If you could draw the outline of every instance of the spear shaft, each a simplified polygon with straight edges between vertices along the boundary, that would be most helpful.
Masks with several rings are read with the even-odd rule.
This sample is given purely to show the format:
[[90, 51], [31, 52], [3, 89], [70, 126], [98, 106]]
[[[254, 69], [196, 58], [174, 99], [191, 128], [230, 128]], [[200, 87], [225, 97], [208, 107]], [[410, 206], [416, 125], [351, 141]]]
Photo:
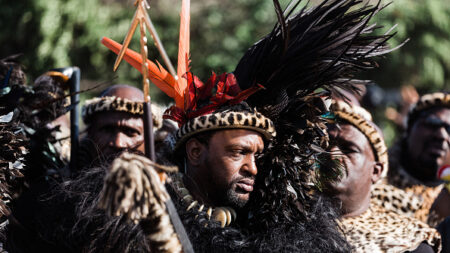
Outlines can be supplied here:
[[[149, 89], [148, 70], [147, 55], [148, 57], [147, 41], [145, 25], [145, 15], [139, 20], [140, 36], [140, 42], [142, 61], [143, 88], [144, 94], [144, 131], [145, 153], [148, 158], [154, 162], [156, 162], [153, 128], [153, 120], [151, 108], [151, 99]], [[169, 198], [165, 203], [169, 215], [174, 229], [177, 234], [181, 244], [185, 253], [194, 253], [192, 245], [171, 199]], [[157, 36], [156, 31], [152, 32]]]
[[145, 26], [145, 18], [141, 18], [139, 23], [140, 33], [140, 39], [141, 55], [143, 60], [142, 67], [143, 82], [144, 102], [144, 116], [143, 120], [144, 124], [144, 130], [145, 152], [146, 156], [152, 161], [156, 162], [155, 151], [154, 137], [153, 130], [153, 121], [151, 107], [151, 100], [149, 90], [148, 69], [147, 58], [148, 54], [146, 33]]
[[74, 105], [70, 112], [70, 126], [71, 134], [70, 138], [71, 138], [70, 162], [69, 166], [72, 173], [78, 169], [78, 159], [77, 155], [79, 143], [79, 117], [78, 119], [79, 112], [79, 108], [78, 104], [79, 102], [80, 80], [80, 69], [77, 67], [73, 67], [73, 75], [70, 81], [70, 92], [71, 94], [70, 99], [71, 105]]

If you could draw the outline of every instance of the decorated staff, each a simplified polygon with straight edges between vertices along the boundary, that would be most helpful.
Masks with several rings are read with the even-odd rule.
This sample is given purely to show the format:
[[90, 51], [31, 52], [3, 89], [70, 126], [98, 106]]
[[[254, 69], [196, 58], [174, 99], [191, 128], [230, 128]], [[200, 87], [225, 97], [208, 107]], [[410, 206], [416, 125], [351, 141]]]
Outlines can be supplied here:
[[48, 75], [54, 77], [60, 78], [63, 82], [68, 84], [69, 88], [70, 96], [70, 102], [71, 106], [70, 111], [70, 150], [70, 168], [71, 172], [75, 172], [78, 168], [78, 160], [77, 155], [79, 144], [79, 106], [80, 80], [81, 72], [79, 68], [75, 66], [71, 67], [54, 69], [46, 73]]
[[[157, 165], [156, 161], [151, 106], [151, 99], [149, 91], [149, 66], [147, 62], [148, 51], [147, 47], [146, 26], [150, 32], [171, 74], [172, 80], [180, 83], [178, 92], [183, 94], [185, 92], [183, 87], [187, 87], [187, 81], [176, 77], [173, 67], [163, 47], [147, 12], [149, 6], [146, 0], [136, 0], [135, 5], [137, 9], [133, 18], [132, 23], [114, 65], [116, 71], [139, 23], [140, 39], [140, 56], [142, 63], [139, 67], [143, 77], [143, 83], [144, 101], [143, 105], [144, 113], [144, 127], [145, 155], [152, 161], [144, 161], [138, 162], [138, 157], [127, 153], [123, 155], [117, 161], [113, 162], [112, 169], [106, 179], [99, 205], [109, 213], [115, 215], [126, 214], [132, 221], [140, 223], [157, 252], [177, 252], [181, 251], [180, 243], [184, 252], [193, 252], [192, 246], [173, 204], [164, 187], [161, 183], [165, 181], [165, 172], [173, 172], [174, 169]], [[189, 18], [190, 0], [184, 0], [181, 14], [180, 45], [178, 71], [179, 75], [187, 71], [189, 48]], [[130, 185], [138, 187], [127, 186], [129, 181], [136, 182]], [[166, 211], [170, 217], [170, 221], [167, 217]]]

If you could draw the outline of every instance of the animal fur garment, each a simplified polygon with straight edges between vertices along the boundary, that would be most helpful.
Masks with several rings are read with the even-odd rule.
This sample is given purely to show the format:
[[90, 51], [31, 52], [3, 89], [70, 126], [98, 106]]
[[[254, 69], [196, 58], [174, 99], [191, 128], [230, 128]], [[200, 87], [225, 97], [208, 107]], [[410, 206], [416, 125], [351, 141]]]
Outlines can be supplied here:
[[170, 252], [172, 253], [181, 252], [182, 248], [177, 236], [171, 223], [169, 215], [166, 209], [165, 204], [169, 197], [156, 170], [162, 170], [168, 172], [176, 171], [176, 167], [172, 168], [156, 164], [145, 157], [123, 152], [121, 156], [114, 160], [106, 177], [99, 200], [99, 208], [104, 209], [109, 215], [116, 216], [123, 214], [135, 223], [141, 223], [149, 242], [157, 252]]
[[414, 251], [424, 242], [431, 246], [434, 252], [441, 252], [441, 237], [436, 229], [430, 227], [424, 223], [412, 218], [400, 215], [392, 211], [388, 211], [377, 205], [371, 205], [368, 210], [359, 216], [353, 217], [343, 218], [341, 222], [343, 226], [344, 232], [354, 248], [354, 253], [377, 252], [385, 252], [389, 253]]
[[[38, 216], [39, 222], [34, 223], [34, 229], [39, 230], [39, 238], [45, 238], [45, 244], [36, 239], [30, 240], [30, 244], [24, 245], [22, 240], [25, 235], [9, 237], [8, 249], [16, 247], [14, 252], [28, 252], [17, 249], [25, 246], [37, 250], [53, 250], [50, 252], [151, 252], [151, 247], [143, 230], [143, 224], [134, 224], [123, 216], [113, 217], [109, 216], [102, 210], [97, 207], [98, 200], [107, 168], [92, 168], [83, 172], [79, 178], [66, 182], [61, 189], [58, 185], [53, 192], [53, 196], [41, 197], [34, 208], [43, 212], [32, 214]], [[280, 221], [267, 230], [251, 231], [238, 225], [224, 228], [217, 222], [208, 219], [205, 213], [199, 212], [192, 209], [188, 211], [169, 185], [168, 188], [196, 252], [304, 252], [304, 248], [311, 252], [349, 252], [349, 248], [344, 241], [334, 241], [330, 243], [330, 238], [336, 238], [336, 229], [330, 226], [329, 221], [337, 217], [331, 204], [323, 199], [318, 198], [311, 210], [309, 219], [305, 222]]]
[[[129, 99], [112, 96], [107, 96], [103, 97], [97, 97], [87, 100], [84, 104], [82, 108], [82, 117], [85, 124], [91, 124], [91, 119], [95, 114], [110, 111], [122, 112], [126, 112], [138, 116], [142, 116], [144, 113], [144, 109], [143, 102], [129, 100]], [[155, 131], [162, 127], [162, 115], [164, 111], [162, 107], [158, 104], [152, 103], [152, 115], [154, 131]]]

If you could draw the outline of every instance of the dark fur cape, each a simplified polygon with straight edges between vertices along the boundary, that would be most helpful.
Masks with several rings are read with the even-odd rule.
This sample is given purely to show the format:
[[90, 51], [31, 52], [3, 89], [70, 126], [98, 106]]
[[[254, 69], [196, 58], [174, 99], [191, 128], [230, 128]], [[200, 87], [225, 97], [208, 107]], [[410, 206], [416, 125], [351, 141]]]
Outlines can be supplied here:
[[[21, 223], [27, 221], [19, 226], [13, 226], [9, 234], [7, 248], [15, 252], [26, 252], [31, 249], [59, 252], [150, 252], [150, 246], [139, 224], [134, 224], [123, 217], [109, 217], [101, 210], [97, 208], [97, 202], [107, 168], [93, 168], [82, 173], [78, 178], [52, 188], [52, 194], [43, 194], [38, 196], [32, 196], [23, 201], [24, 206], [16, 213]], [[346, 252], [350, 251], [347, 244], [337, 231], [333, 221], [337, 216], [329, 202], [322, 198], [317, 198], [310, 211], [307, 222], [295, 222], [281, 219], [266, 230], [253, 230], [240, 226], [221, 228], [218, 223], [207, 220], [205, 214], [186, 210], [169, 186], [180, 216], [188, 232], [196, 252]], [[29, 237], [28, 244], [23, 244], [27, 230], [37, 232], [37, 235]], [[33, 212], [33, 218], [29, 219], [27, 212], [31, 206], [39, 212]], [[26, 226], [26, 230], [20, 229], [22, 225]]]

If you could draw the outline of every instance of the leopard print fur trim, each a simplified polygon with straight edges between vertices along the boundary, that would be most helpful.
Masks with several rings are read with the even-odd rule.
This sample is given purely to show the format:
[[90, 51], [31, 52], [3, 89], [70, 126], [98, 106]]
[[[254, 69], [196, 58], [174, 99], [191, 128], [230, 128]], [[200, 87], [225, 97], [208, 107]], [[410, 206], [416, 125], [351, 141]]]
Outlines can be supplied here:
[[[82, 116], [83, 120], [86, 124], [90, 124], [91, 116], [97, 113], [102, 112], [110, 111], [125, 112], [135, 115], [144, 115], [143, 103], [138, 101], [132, 101], [128, 99], [114, 96], [107, 96], [103, 97], [97, 97], [86, 101], [82, 108]], [[163, 111], [162, 107], [156, 104], [152, 104], [152, 108], [153, 124], [155, 130], [160, 128], [162, 125], [162, 120]]]
[[260, 133], [268, 140], [276, 136], [275, 128], [273, 122], [268, 118], [258, 112], [246, 112], [224, 111], [222, 112], [213, 113], [206, 115], [200, 116], [190, 120], [187, 123], [180, 127], [176, 133], [176, 144], [175, 149], [178, 149], [186, 140], [199, 133], [207, 131], [225, 129], [246, 129], [253, 130]]
[[423, 186], [422, 185], [410, 188], [400, 189], [394, 186], [384, 183], [380, 184], [372, 185], [372, 194], [371, 203], [381, 206], [385, 209], [396, 213], [402, 215], [415, 218], [427, 224], [432, 227], [436, 227], [445, 217], [440, 217], [435, 213], [429, 212], [434, 201], [442, 189], [442, 186], [434, 188]]
[[[394, 187], [407, 193], [410, 193], [420, 197], [421, 201], [421, 204], [419, 208], [413, 210], [413, 217], [425, 222], [431, 226], [435, 226], [442, 221], [446, 217], [439, 217], [430, 213], [430, 209], [435, 200], [444, 187], [444, 185], [440, 184], [433, 186], [428, 186], [418, 180], [414, 178], [405, 171], [402, 167], [398, 167], [395, 174], [391, 174], [387, 181]], [[400, 208], [404, 209], [408, 207], [403, 206], [400, 206]]]
[[374, 151], [375, 151], [376, 159], [384, 165], [384, 169], [381, 178], [386, 178], [388, 171], [388, 154], [387, 147], [382, 136], [382, 135], [373, 122], [371, 121], [372, 117], [370, 113], [361, 107], [354, 105], [350, 105], [342, 101], [336, 101], [336, 100], [332, 102], [331, 109], [334, 114], [338, 117], [348, 122], [353, 125], [357, 128], [366, 136]]
[[419, 101], [412, 107], [408, 115], [408, 127], [411, 127], [413, 122], [415, 121], [419, 113], [425, 110], [429, 109], [433, 107], [446, 107], [450, 108], [450, 93], [437, 92], [435, 93], [427, 94], [420, 97]]
[[424, 203], [423, 198], [411, 192], [407, 192], [394, 186], [383, 183], [372, 185], [371, 190], [371, 203], [382, 207], [388, 211], [392, 211], [398, 214], [416, 218], [423, 222], [427, 221], [416, 216], [417, 211], [421, 209]]
[[441, 239], [440, 235], [435, 229], [430, 227], [426, 224], [416, 219], [400, 215], [394, 212], [386, 210], [380, 206], [371, 204], [370, 208], [366, 212], [356, 217], [343, 218], [340, 222], [344, 234], [353, 247], [353, 252], [400, 252], [411, 251], [417, 248], [424, 241], [433, 248], [435, 252], [441, 252]]

